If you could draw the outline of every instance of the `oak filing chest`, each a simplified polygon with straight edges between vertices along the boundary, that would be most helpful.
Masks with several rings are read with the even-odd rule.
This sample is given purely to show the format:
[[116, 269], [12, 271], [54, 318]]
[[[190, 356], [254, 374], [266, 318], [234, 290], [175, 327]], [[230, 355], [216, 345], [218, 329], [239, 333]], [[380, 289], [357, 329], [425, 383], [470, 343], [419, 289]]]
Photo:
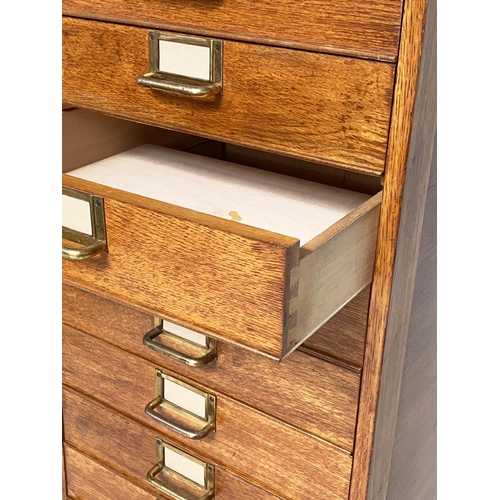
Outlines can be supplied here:
[[63, 0], [63, 496], [72, 499], [266, 499], [301, 500], [430, 499], [435, 497], [435, 77], [435, 2], [390, 0], [289, 3], [240, 0], [136, 0], [132, 2]]

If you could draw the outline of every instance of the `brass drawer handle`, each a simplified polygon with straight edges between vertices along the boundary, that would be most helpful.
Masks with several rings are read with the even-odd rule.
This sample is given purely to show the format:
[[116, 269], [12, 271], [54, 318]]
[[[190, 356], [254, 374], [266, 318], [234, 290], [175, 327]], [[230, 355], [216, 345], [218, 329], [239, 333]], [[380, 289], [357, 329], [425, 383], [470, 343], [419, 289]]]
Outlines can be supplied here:
[[159, 353], [169, 357], [193, 367], [199, 367], [207, 364], [217, 358], [217, 341], [211, 338], [207, 338], [207, 349], [205, 353], [197, 357], [187, 355], [175, 349], [154, 341], [161, 335], [168, 335], [169, 333], [165, 331], [159, 323], [159, 319], [155, 318], [156, 326], [150, 331], [145, 334], [143, 338], [143, 344], [149, 348]]
[[63, 228], [63, 238], [83, 244], [83, 247], [72, 247], [62, 244], [62, 257], [66, 259], [76, 261], [85, 259], [99, 254], [106, 251], [107, 247], [105, 242], [96, 239], [90, 236], [79, 234], [75, 231], [67, 230], [67, 228]]
[[193, 85], [188, 83], [176, 82], [161, 78], [157, 74], [151, 73], [147, 73], [136, 78], [137, 83], [145, 87], [157, 90], [172, 92], [191, 97], [202, 98], [212, 96], [220, 93], [222, 89], [221, 85], [216, 83], [208, 85]]
[[[156, 90], [171, 92], [185, 96], [196, 98], [205, 98], [222, 93], [222, 52], [223, 46], [222, 41], [212, 39], [154, 31], [149, 31], [149, 71], [144, 74], [137, 76], [136, 81], [139, 85]], [[185, 48], [203, 51], [205, 62], [197, 71], [192, 68], [188, 70], [184, 67], [180, 68], [173, 67], [168, 55], [163, 58], [161, 55], [172, 49], [173, 44], [180, 49]], [[180, 71], [188, 71], [185, 75]]]
[[102, 197], [62, 187], [63, 213], [62, 238], [83, 246], [75, 247], [62, 244], [62, 257], [66, 259], [76, 261], [86, 259], [107, 251], [107, 241], [104, 211], [104, 201]]
[[191, 497], [186, 496], [182, 493], [166, 485], [157, 479], [156, 477], [164, 468], [163, 464], [160, 462], [147, 472], [147, 481], [162, 492], [176, 500], [211, 500], [215, 499], [213, 481], [206, 493], [196, 499]]
[[[203, 392], [192, 386], [172, 377], [160, 370], [156, 370], [156, 398], [146, 405], [145, 412], [148, 416], [172, 430], [189, 439], [198, 440], [205, 438], [216, 429], [216, 396]], [[193, 422], [205, 424], [201, 429], [192, 429], [174, 421], [156, 411], [159, 406], [170, 410], [179, 414]], [[175, 388], [177, 395], [174, 401], [168, 400], [168, 391], [167, 387]], [[194, 398], [188, 409], [185, 408], [188, 404], [190, 397]]]
[[[157, 451], [158, 461], [147, 473], [146, 477], [148, 482], [156, 488], [170, 497], [176, 500], [211, 500], [215, 499], [215, 467], [211, 464], [202, 462], [174, 447], [169, 445], [159, 438], [157, 440]], [[165, 451], [171, 450], [183, 459], [187, 459], [204, 468], [204, 487], [206, 491], [199, 497], [193, 497], [187, 496], [173, 487], [169, 487], [157, 478], [158, 474], [163, 471], [168, 476], [184, 476], [176, 471], [166, 466], [164, 457]]]

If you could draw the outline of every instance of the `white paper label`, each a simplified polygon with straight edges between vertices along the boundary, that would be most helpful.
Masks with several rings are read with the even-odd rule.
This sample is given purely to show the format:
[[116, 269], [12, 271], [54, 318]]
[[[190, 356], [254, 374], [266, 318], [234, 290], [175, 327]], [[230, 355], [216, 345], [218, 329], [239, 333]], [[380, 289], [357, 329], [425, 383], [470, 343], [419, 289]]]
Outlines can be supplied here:
[[195, 482], [201, 486], [205, 486], [205, 470], [204, 466], [168, 448], [164, 447], [164, 466]]
[[182, 386], [168, 379], [164, 379], [164, 392], [163, 396], [164, 400], [172, 403], [178, 407], [186, 410], [193, 414], [198, 416], [201, 418], [206, 419], [206, 401], [205, 397]]
[[203, 347], [207, 347], [207, 338], [203, 335], [165, 320], [162, 320], [162, 329], [167, 332], [197, 344]]
[[92, 235], [92, 226], [90, 208], [90, 202], [65, 195], [62, 195], [62, 226], [78, 231], [85, 234]]
[[208, 81], [210, 78], [210, 47], [206, 46], [194, 45], [164, 40], [159, 40], [159, 71]]

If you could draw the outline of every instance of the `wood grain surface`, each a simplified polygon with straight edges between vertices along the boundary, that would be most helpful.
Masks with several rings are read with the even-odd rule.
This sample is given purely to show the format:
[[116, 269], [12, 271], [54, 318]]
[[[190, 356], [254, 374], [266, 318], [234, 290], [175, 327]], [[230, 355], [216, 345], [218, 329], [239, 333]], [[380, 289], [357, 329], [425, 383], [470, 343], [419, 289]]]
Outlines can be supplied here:
[[[117, 472], [108, 465], [103, 464], [79, 451], [66, 443], [65, 448], [69, 460], [68, 481], [70, 494], [76, 499], [81, 500], [159, 500], [165, 496], [146, 482], [145, 476], [140, 478], [140, 486], [134, 483], [131, 477]], [[280, 498], [255, 486], [241, 478], [222, 469], [217, 469], [216, 474], [216, 491], [217, 499], [230, 500], [249, 498], [257, 500], [276, 500]], [[154, 455], [149, 452], [146, 459], [154, 459]], [[139, 457], [140, 462], [145, 458]], [[128, 457], [131, 454], [124, 452]]]
[[92, 459], [67, 444], [65, 448], [68, 459], [68, 487], [69, 493], [72, 497], [84, 500], [157, 500], [157, 495], [145, 490], [127, 479], [122, 475]]
[[358, 59], [229, 41], [224, 42], [223, 95], [205, 99], [193, 99], [140, 87], [135, 77], [148, 71], [148, 29], [139, 28], [65, 17], [63, 21], [63, 99], [70, 104], [141, 122], [224, 141], [376, 175], [382, 174], [385, 162], [395, 65]]
[[178, 132], [170, 131], [115, 118], [83, 109], [70, 108], [63, 111], [62, 116], [62, 169], [63, 173], [79, 168], [138, 146], [147, 143], [180, 150], [196, 146], [207, 140]]
[[[152, 425], [161, 431], [163, 426], [156, 426], [144, 412], [144, 406], [155, 398], [156, 369], [161, 369], [174, 377], [187, 382], [203, 391], [217, 395], [217, 421], [222, 423], [217, 425], [217, 431], [214, 438], [201, 441], [192, 446], [202, 446], [199, 451], [207, 455], [213, 453], [214, 459], [235, 470], [247, 466], [244, 459], [236, 462], [223, 451], [235, 445], [239, 435], [239, 422], [255, 422], [260, 419], [254, 409], [249, 406], [247, 401], [239, 402], [221, 393], [198, 371], [187, 378], [164, 366], [148, 361], [67, 326], [63, 326], [64, 341], [63, 350], [63, 382], [93, 396], [119, 411], [128, 415], [148, 425]], [[321, 401], [325, 408], [320, 416], [324, 426], [325, 410], [329, 410], [330, 417], [333, 422], [328, 434], [336, 444], [352, 444], [352, 432], [356, 419], [356, 390], [353, 395], [339, 392], [330, 399]], [[283, 405], [290, 412], [297, 410], [303, 414], [307, 411], [313, 414], [318, 404], [313, 400], [304, 403], [302, 410], [296, 405], [287, 405], [291, 398], [295, 396], [294, 388], [286, 384], [289, 391], [285, 398], [280, 397], [283, 392], [274, 394], [274, 406]], [[339, 379], [337, 384], [350, 383], [354, 375], [337, 370]], [[317, 373], [318, 384], [325, 385], [327, 378]], [[262, 416], [262, 426], [269, 428], [269, 422]], [[346, 438], [346, 426], [351, 433], [350, 440]], [[292, 419], [300, 427], [300, 416]], [[234, 376], [232, 392], [236, 392], [236, 381]], [[256, 446], [249, 438], [246, 446]], [[251, 453], [254, 457], [259, 455], [258, 450]], [[178, 435], [170, 433], [171, 438]], [[338, 428], [340, 435], [335, 435]]]
[[[244, 463], [251, 464], [249, 474], [256, 479], [257, 485], [290, 499], [327, 498], [334, 500], [347, 499], [351, 467], [351, 457], [346, 453], [336, 450], [333, 446], [295, 430], [282, 423], [266, 419], [264, 415], [256, 413], [256, 417], [245, 421], [231, 421], [237, 434], [233, 436], [232, 445], [224, 450], [224, 454], [233, 459], [238, 468]], [[67, 388], [63, 392], [63, 403], [66, 431], [66, 442], [103, 462], [111, 465], [120, 472], [133, 475], [139, 481], [145, 477], [147, 471], [156, 463], [155, 452], [155, 439], [168, 433], [158, 433], [157, 428], [142, 425]], [[165, 440], [201, 459], [207, 459], [200, 451], [214, 454], [220, 451], [221, 444], [199, 442], [181, 443], [170, 438]], [[217, 468], [226, 469], [213, 461]], [[219, 425], [230, 425], [229, 420]]]
[[191, 329], [246, 346], [276, 358], [281, 358], [286, 318], [283, 313], [288, 302], [290, 267], [298, 266], [298, 240], [189, 210], [63, 175], [63, 185], [82, 191], [104, 195], [108, 253], [81, 261], [63, 261], [63, 277], [67, 281], [137, 306]]
[[436, 288], [437, 274], [437, 221], [436, 148], [435, 148], [428, 189], [411, 311], [399, 400], [397, 419], [392, 452], [391, 467], [387, 490], [387, 500], [398, 500], [402, 498], [410, 498], [416, 500], [429, 500], [437, 498], [437, 365], [436, 357], [437, 345], [437, 292]]
[[[300, 346], [299, 350], [337, 363], [359, 372], [362, 368], [370, 291], [370, 286], [366, 288], [347, 304], [332, 318], [327, 322], [304, 343]], [[293, 358], [292, 355], [287, 361]]]
[[318, 236], [300, 248], [300, 266], [292, 270], [291, 283], [298, 282], [298, 295], [290, 300], [290, 313], [296, 316], [295, 326], [291, 317], [288, 342], [293, 339], [295, 343], [301, 343], [320, 327], [371, 282], [374, 264], [381, 194], [377, 194]]
[[135, 0], [125, 3], [114, 0], [63, 0], [62, 6], [64, 15], [105, 20], [132, 25], [142, 25], [183, 32], [276, 45], [280, 44], [315, 51], [323, 51], [393, 61], [396, 57], [399, 38], [402, 2], [397, 0], [339, 0], [333, 3], [322, 0], [312, 0], [306, 3], [290, 2], [279, 0], [272, 2], [265, 0], [228, 0], [224, 1], [192, 0], [187, 1], [173, 0]]
[[64, 445], [62, 448], [62, 500], [66, 500], [67, 496], [67, 486], [66, 467], [65, 456], [64, 449]]
[[[312, 348], [321, 351], [322, 359], [298, 351], [289, 356], [285, 362], [278, 364], [274, 361], [224, 342], [219, 343], [217, 360], [202, 367], [194, 368], [155, 352], [143, 345], [142, 338], [152, 327], [153, 321], [151, 316], [125, 305], [63, 283], [63, 323], [128, 351], [194, 383], [200, 383], [338, 445], [348, 450], [352, 450], [359, 392], [359, 376], [346, 360], [342, 362], [347, 369], [330, 362], [338, 344], [340, 349], [353, 344], [358, 350], [358, 357], [362, 357], [362, 342], [364, 327], [360, 320], [357, 330], [347, 322], [352, 316], [348, 309], [345, 315], [339, 313], [337, 322], [331, 320], [328, 334], [322, 333], [323, 339], [313, 344]], [[170, 337], [165, 343], [186, 353], [186, 343], [178, 347]], [[360, 309], [359, 301], [354, 303], [356, 310]]]
[[429, 14], [426, 22], [427, 0], [409, 0], [405, 6], [393, 112], [380, 221], [378, 241], [366, 343], [350, 500], [385, 500], [387, 491], [398, 406], [398, 402], [404, 359], [404, 350], [408, 328], [428, 181], [436, 128], [435, 1], [429, 2]]

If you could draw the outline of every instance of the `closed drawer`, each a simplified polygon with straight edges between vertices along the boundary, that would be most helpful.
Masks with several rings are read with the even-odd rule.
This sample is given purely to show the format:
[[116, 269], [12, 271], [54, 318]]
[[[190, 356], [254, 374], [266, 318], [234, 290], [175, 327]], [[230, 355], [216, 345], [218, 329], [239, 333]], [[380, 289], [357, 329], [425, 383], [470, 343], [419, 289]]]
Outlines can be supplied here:
[[[218, 342], [216, 359], [203, 366], [193, 367], [146, 347], [141, 340], [152, 327], [154, 319], [149, 315], [125, 305], [63, 283], [63, 323], [73, 328], [67, 329], [70, 339], [76, 336], [72, 329], [83, 331], [139, 356], [160, 367], [189, 380], [207, 386], [349, 450], [353, 448], [360, 379], [358, 367], [347, 365], [348, 361], [342, 361], [349, 369], [304, 353], [299, 349], [283, 363], [278, 364], [266, 358], [224, 342]], [[332, 360], [331, 352], [337, 352], [347, 339], [351, 339], [347, 346], [361, 345], [361, 356], [363, 351], [361, 342], [364, 337], [364, 328], [342, 321], [350, 318], [352, 309], [367, 308], [361, 294], [317, 333], [310, 340], [321, 334], [321, 341], [315, 341], [310, 348], [307, 342], [304, 347], [312, 352], [315, 348], [328, 360]], [[176, 340], [176, 335], [164, 335], [158, 340], [161, 344], [196, 358], [201, 354], [194, 345]], [[84, 357], [87, 348], [82, 344], [73, 342], [63, 348], [73, 358]], [[89, 347], [98, 348], [99, 342], [85, 337]], [[322, 333], [325, 328], [330, 336]], [[342, 344], [336, 349], [336, 341]]]
[[[140, 476], [140, 487], [131, 480], [132, 475], [123, 475], [124, 472], [130, 474], [137, 470], [142, 473], [149, 464], [153, 465], [155, 458], [154, 452], [133, 457], [138, 460], [138, 464], [126, 470], [121, 464], [119, 473], [109, 466], [109, 459], [105, 465], [69, 445], [64, 446], [65, 451], [68, 493], [68, 497], [80, 500], [156, 500], [167, 497], [144, 481], [144, 476]], [[229, 472], [221, 469], [216, 471], [215, 495], [217, 499], [228, 500], [242, 499], [271, 500], [281, 500], [275, 495], [265, 491]], [[124, 455], [126, 460], [132, 460], [132, 450], [125, 448], [116, 459]], [[116, 446], [112, 439], [110, 444]], [[186, 500], [192, 499], [186, 495]], [[91, 434], [90, 439], [94, 438]]]
[[[156, 427], [152, 428], [140, 424], [113, 410], [66, 387], [63, 391], [63, 410], [66, 442], [123, 473], [132, 475], [136, 480], [145, 482], [144, 478], [156, 462], [156, 441], [158, 437], [166, 442], [215, 467], [215, 483], [217, 488], [219, 472], [227, 469], [203, 455], [220, 453], [235, 461], [239, 470], [245, 462], [249, 468], [247, 478], [252, 477], [252, 483], [290, 499], [325, 498], [336, 500], [347, 499], [352, 461], [350, 455], [277, 421], [266, 421], [263, 415], [257, 413], [257, 420], [237, 421], [232, 424], [239, 427], [238, 434], [232, 437], [232, 443], [225, 446], [217, 445], [219, 428], [210, 441], [192, 442], [187, 445], [183, 442], [165, 437], [167, 433], [159, 432]], [[223, 496], [219, 498], [242, 498]]]
[[223, 41], [223, 94], [200, 99], [196, 99], [141, 87], [136, 82], [136, 77], [148, 72], [148, 29], [63, 17], [63, 100], [71, 104], [144, 123], [201, 135], [210, 138], [284, 154], [375, 175], [383, 173], [385, 161], [394, 78], [393, 64], [231, 41]]
[[[104, 213], [101, 224], [106, 226], [106, 253], [76, 262], [63, 260], [63, 277], [67, 281], [138, 307], [197, 332], [239, 344], [279, 360], [293, 350], [371, 282], [381, 193], [372, 197], [237, 165], [157, 147], [146, 146], [118, 155], [63, 176], [63, 186], [77, 192], [101, 196]], [[68, 134], [73, 140], [84, 141], [90, 136], [82, 130], [81, 134]], [[296, 237], [276, 233], [275, 228], [304, 237], [303, 245]], [[123, 186], [147, 195], [124, 191]], [[68, 111], [63, 116], [71, 116], [79, 111]], [[78, 126], [78, 120], [71, 120], [71, 126]], [[168, 202], [170, 195], [178, 205]]]
[[66, 445], [65, 448], [67, 484], [68, 496], [72, 498], [84, 500], [158, 500], [157, 495], [140, 487], [108, 467], [88, 457], [70, 446]]
[[[359, 386], [359, 374], [313, 357], [298, 352], [286, 363], [277, 365], [258, 356], [247, 354], [226, 345], [219, 345], [219, 358], [201, 368], [189, 367], [145, 348], [139, 348], [140, 336], [137, 331], [134, 352], [147, 358], [139, 358], [98, 339], [65, 325], [63, 350], [65, 381], [97, 396], [119, 409], [123, 397], [129, 398], [130, 412], [133, 406], [138, 418], [142, 418], [145, 404], [154, 399], [155, 369], [160, 369], [171, 375], [203, 387], [215, 393], [223, 393], [340, 446], [352, 451], [357, 411]], [[119, 339], [119, 335], [126, 335], [128, 317], [118, 319], [115, 336], [110, 339], [126, 345], [128, 339]], [[96, 329], [111, 330], [103, 317], [96, 322]], [[116, 390], [123, 385], [130, 384], [124, 392]], [[140, 396], [140, 401], [132, 401], [135, 394]], [[65, 309], [71, 304], [71, 300], [64, 305]], [[238, 406], [232, 406], [232, 415]], [[123, 365], [129, 367], [122, 372]]]
[[260, 0], [233, 0], [219, 1], [135, 0], [125, 3], [114, 0], [95, 2], [88, 0], [62, 0], [63, 11], [65, 15], [106, 20], [135, 25], [155, 26], [176, 31], [191, 32], [233, 39], [240, 39], [275, 44], [281, 44], [308, 49], [374, 58], [378, 60], [396, 60], [400, 29], [402, 2], [397, 0], [374, 0], [370, 2], [343, 0], [332, 2], [313, 0], [306, 2], [291, 2], [284, 0], [276, 0], [271, 3]]

